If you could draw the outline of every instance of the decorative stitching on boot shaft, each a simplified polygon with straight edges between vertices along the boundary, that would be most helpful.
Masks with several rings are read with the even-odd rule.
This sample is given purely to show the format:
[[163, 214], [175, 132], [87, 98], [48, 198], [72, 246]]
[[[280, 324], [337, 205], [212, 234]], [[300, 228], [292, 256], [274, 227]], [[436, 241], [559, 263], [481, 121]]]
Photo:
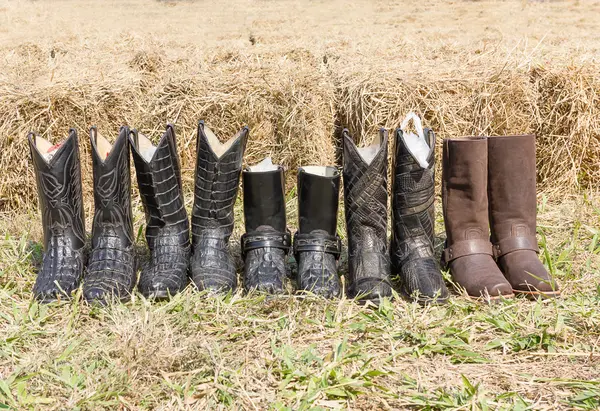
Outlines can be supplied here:
[[69, 297], [72, 291], [78, 287], [82, 276], [85, 257], [83, 249], [85, 241], [84, 214], [82, 200], [81, 175], [77, 133], [71, 128], [68, 137], [56, 151], [54, 155], [49, 161], [45, 160], [36, 145], [36, 140], [41, 138], [32, 133], [28, 134], [28, 139], [37, 182], [44, 235], [44, 252], [41, 269], [38, 273], [33, 290], [34, 295], [41, 301], [51, 301], [61, 296]]

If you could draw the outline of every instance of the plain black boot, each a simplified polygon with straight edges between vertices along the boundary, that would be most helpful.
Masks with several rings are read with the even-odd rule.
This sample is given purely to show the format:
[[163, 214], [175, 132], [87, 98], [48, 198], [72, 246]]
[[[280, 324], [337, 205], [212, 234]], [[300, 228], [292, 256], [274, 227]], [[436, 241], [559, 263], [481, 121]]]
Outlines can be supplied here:
[[341, 287], [337, 269], [337, 262], [341, 252], [341, 239], [336, 235], [339, 198], [340, 175], [335, 167], [309, 166], [299, 168], [297, 181], [299, 220], [299, 229], [294, 236], [294, 253], [298, 266], [297, 279], [298, 289], [328, 298], [339, 297], [341, 293]]
[[236, 288], [237, 280], [235, 264], [229, 251], [228, 244], [234, 225], [234, 210], [242, 167], [242, 161], [248, 135], [248, 128], [244, 128], [235, 136], [222, 145], [212, 131], [201, 121], [198, 126], [197, 149], [197, 159], [195, 179], [195, 195], [192, 216], [192, 243], [191, 272], [193, 280], [198, 289], [227, 292]]
[[184, 206], [179, 160], [177, 153], [174, 127], [169, 123], [157, 146], [153, 146], [150, 140], [135, 130], [130, 132], [130, 140], [140, 193], [146, 214], [146, 239], [151, 255], [151, 260], [142, 270], [139, 285], [140, 293], [149, 298], [164, 299], [181, 291], [187, 285], [190, 249], [188, 216]]
[[130, 298], [135, 282], [136, 272], [131, 204], [130, 157], [128, 138], [129, 132], [128, 127], [121, 127], [119, 135], [113, 145], [98, 133], [96, 127], [91, 127], [90, 132], [91, 149], [93, 164], [93, 175], [95, 212], [92, 229], [92, 248], [83, 285], [83, 296], [89, 301], [109, 302], [114, 299], [122, 301]]
[[401, 129], [396, 129], [392, 202], [392, 238], [390, 251], [393, 273], [399, 280], [402, 293], [407, 297], [421, 304], [447, 302], [448, 292], [434, 256], [435, 190], [434, 168], [435, 162], [435, 134], [430, 130], [425, 128], [424, 133], [429, 150], [427, 158], [423, 160], [428, 164], [424, 168], [416, 157], [417, 147], [412, 146], [407, 142]]
[[285, 292], [285, 280], [287, 276], [286, 264], [286, 257], [291, 245], [291, 236], [286, 226], [286, 216], [284, 190], [284, 169], [280, 166], [272, 165], [269, 157], [258, 165], [245, 169], [242, 174], [244, 200], [245, 232], [241, 239], [241, 247], [244, 260], [244, 286], [247, 291], [255, 289], [261, 292], [272, 294], [281, 294]]
[[362, 301], [368, 300], [378, 303], [381, 298], [392, 296], [392, 287], [390, 281], [390, 263], [387, 244], [387, 158], [388, 134], [385, 129], [381, 129], [378, 137], [370, 147], [357, 148], [347, 130], [343, 130], [344, 166], [343, 173], [346, 221], [348, 242], [348, 260], [349, 266], [348, 279], [348, 294], [350, 298], [358, 297]]
[[85, 242], [84, 212], [82, 204], [82, 187], [77, 132], [71, 128], [68, 138], [58, 146], [54, 146], [48, 141], [31, 132], [28, 136], [29, 144], [36, 177], [44, 236], [44, 251], [41, 269], [38, 273], [33, 291], [34, 297], [46, 303], [61, 298], [68, 298], [79, 285], [83, 272], [85, 260], [84, 246]]

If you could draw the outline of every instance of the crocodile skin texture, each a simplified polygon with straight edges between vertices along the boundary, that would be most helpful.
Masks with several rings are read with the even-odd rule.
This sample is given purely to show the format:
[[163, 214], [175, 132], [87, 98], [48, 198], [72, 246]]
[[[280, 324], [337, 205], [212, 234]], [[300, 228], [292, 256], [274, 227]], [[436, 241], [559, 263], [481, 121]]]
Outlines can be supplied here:
[[[435, 186], [434, 173], [435, 151], [431, 150], [428, 160], [429, 168], [422, 168], [407, 148], [402, 135], [402, 130], [396, 130], [393, 178], [392, 211], [392, 237], [390, 253], [393, 273], [398, 279], [403, 294], [421, 304], [445, 302], [449, 295], [434, 257], [434, 236]], [[435, 147], [435, 137], [432, 131], [425, 129], [425, 134], [429, 141], [430, 147]]]
[[85, 260], [84, 246], [85, 238], [84, 213], [82, 203], [81, 175], [77, 132], [71, 128], [68, 139], [57, 150], [52, 158], [46, 161], [36, 146], [36, 139], [44, 140], [30, 132], [28, 138], [37, 182], [44, 235], [44, 251], [42, 263], [33, 290], [34, 297], [44, 303], [67, 297], [78, 287], [83, 271]]
[[348, 286], [347, 291], [350, 298], [358, 297], [360, 301], [370, 301], [377, 302], [383, 297], [388, 297], [392, 295], [392, 288], [390, 282], [390, 262], [387, 247], [387, 152], [388, 136], [385, 130], [380, 131], [381, 142], [373, 159], [369, 163], [361, 156], [347, 130], [343, 131], [344, 164], [343, 175], [346, 219], [348, 242]]
[[143, 266], [138, 287], [144, 296], [156, 299], [164, 299], [179, 292], [188, 284], [188, 265], [190, 252], [189, 223], [184, 204], [179, 163], [176, 147], [174, 127], [169, 125], [158, 144], [151, 160], [146, 161], [137, 148], [138, 133], [134, 129], [130, 135], [130, 139], [139, 188], [146, 215], [146, 238], [151, 255], [150, 261]]
[[323, 230], [314, 230], [307, 234], [296, 233], [294, 237], [294, 252], [298, 267], [297, 282], [299, 290], [306, 291], [327, 298], [339, 297], [341, 294], [341, 286], [337, 268], [338, 259], [341, 252], [341, 240], [336, 236], [332, 236]]
[[92, 230], [92, 248], [83, 285], [83, 294], [86, 300], [104, 303], [114, 300], [125, 300], [130, 297], [135, 282], [136, 272], [130, 190], [131, 186], [128, 135], [130, 130], [123, 126], [117, 139], [108, 156], [100, 156], [96, 142], [97, 131], [94, 127], [90, 131], [91, 150], [93, 163], [95, 211]]
[[[192, 214], [192, 242], [191, 271], [193, 281], [199, 290], [209, 290], [219, 292], [225, 292], [236, 289], [237, 279], [235, 264], [227, 246], [234, 227], [234, 205], [236, 201], [245, 147], [249, 129], [244, 128], [235, 136], [226, 150], [219, 155], [215, 150], [222, 147], [212, 147], [206, 133], [204, 123], [200, 122], [198, 126], [197, 155], [194, 202]], [[212, 145], [219, 145], [218, 141], [213, 141]]]
[[270, 226], [259, 226], [256, 231], [247, 233], [243, 235], [241, 241], [242, 253], [245, 261], [244, 270], [244, 286], [247, 291], [255, 290], [269, 294], [282, 294], [286, 292], [285, 284], [285, 280], [289, 274], [286, 266], [286, 257], [291, 245], [291, 236], [289, 232], [283, 233], [275, 230]]

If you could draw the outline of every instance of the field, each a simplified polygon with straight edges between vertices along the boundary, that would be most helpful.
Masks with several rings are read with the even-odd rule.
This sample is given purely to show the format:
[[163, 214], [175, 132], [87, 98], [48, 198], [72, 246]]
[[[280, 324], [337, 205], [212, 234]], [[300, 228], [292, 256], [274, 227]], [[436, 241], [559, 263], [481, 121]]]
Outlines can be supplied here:
[[[44, 0], [30, 1], [0, 0], [0, 336], [0, 409], [431, 409], [600, 409], [600, 73], [600, 0], [540, 1], [342, 0], [106, 1]], [[176, 125], [188, 210], [192, 205], [196, 122], [202, 119], [225, 140], [245, 124], [251, 128], [245, 164], [255, 163], [268, 155], [287, 168], [289, 227], [296, 226], [295, 170], [298, 165], [339, 163], [339, 130], [347, 126], [358, 142], [369, 143], [379, 127], [395, 128], [410, 109], [416, 112], [442, 137], [526, 133], [537, 133], [538, 197], [538, 234], [544, 263], [562, 286], [563, 298], [535, 303], [521, 298], [489, 306], [468, 300], [458, 289], [447, 306], [423, 308], [395, 298], [378, 307], [361, 306], [349, 300], [327, 301], [292, 296], [272, 299], [256, 294], [209, 297], [190, 288], [167, 303], [153, 304], [136, 294], [130, 303], [103, 308], [90, 307], [80, 300], [42, 306], [30, 298], [41, 253], [42, 235], [35, 183], [25, 137], [29, 129], [55, 141], [65, 138], [70, 127], [79, 129], [88, 233], [93, 213], [88, 127], [97, 125], [102, 134], [115, 136], [119, 126], [126, 123], [157, 139], [167, 121]], [[143, 246], [143, 213], [135, 182], [132, 193], [139, 244]], [[238, 198], [233, 249], [238, 254], [242, 224], [242, 201]], [[444, 240], [440, 198], [436, 233]], [[339, 234], [345, 239], [345, 224], [340, 217]]]

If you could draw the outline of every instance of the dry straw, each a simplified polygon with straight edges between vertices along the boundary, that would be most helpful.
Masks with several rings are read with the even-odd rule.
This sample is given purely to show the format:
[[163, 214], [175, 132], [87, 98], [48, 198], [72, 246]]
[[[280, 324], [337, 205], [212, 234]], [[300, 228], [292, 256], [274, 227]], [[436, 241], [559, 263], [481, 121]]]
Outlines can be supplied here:
[[[339, 128], [346, 125], [359, 142], [368, 143], [379, 127], [396, 128], [410, 109], [420, 113], [441, 138], [469, 135], [491, 135], [534, 133], [538, 135], [538, 180], [542, 189], [549, 193], [560, 193], [595, 186], [600, 179], [600, 78], [597, 65], [553, 69], [500, 66], [487, 68], [482, 74], [468, 78], [404, 78], [391, 72], [327, 66], [309, 53], [289, 54], [285, 59], [225, 52], [211, 55], [203, 68], [191, 69], [184, 62], [173, 62], [162, 54], [143, 51], [134, 55], [128, 63], [133, 75], [92, 80], [83, 77], [75, 81], [62, 80], [41, 84], [0, 83], [0, 210], [17, 210], [36, 205], [36, 192], [25, 136], [30, 129], [57, 141], [65, 137], [69, 127], [76, 127], [80, 134], [86, 202], [91, 203], [91, 172], [86, 131], [93, 123], [105, 134], [116, 133], [120, 125], [129, 124], [158, 139], [167, 121], [176, 123], [186, 190], [192, 190], [197, 120], [204, 119], [224, 141], [245, 124], [251, 128], [246, 160], [249, 165], [267, 156], [289, 168], [288, 189], [292, 188], [296, 166], [311, 164], [330, 164], [335, 161]], [[30, 57], [38, 52], [34, 48], [20, 51]]]

